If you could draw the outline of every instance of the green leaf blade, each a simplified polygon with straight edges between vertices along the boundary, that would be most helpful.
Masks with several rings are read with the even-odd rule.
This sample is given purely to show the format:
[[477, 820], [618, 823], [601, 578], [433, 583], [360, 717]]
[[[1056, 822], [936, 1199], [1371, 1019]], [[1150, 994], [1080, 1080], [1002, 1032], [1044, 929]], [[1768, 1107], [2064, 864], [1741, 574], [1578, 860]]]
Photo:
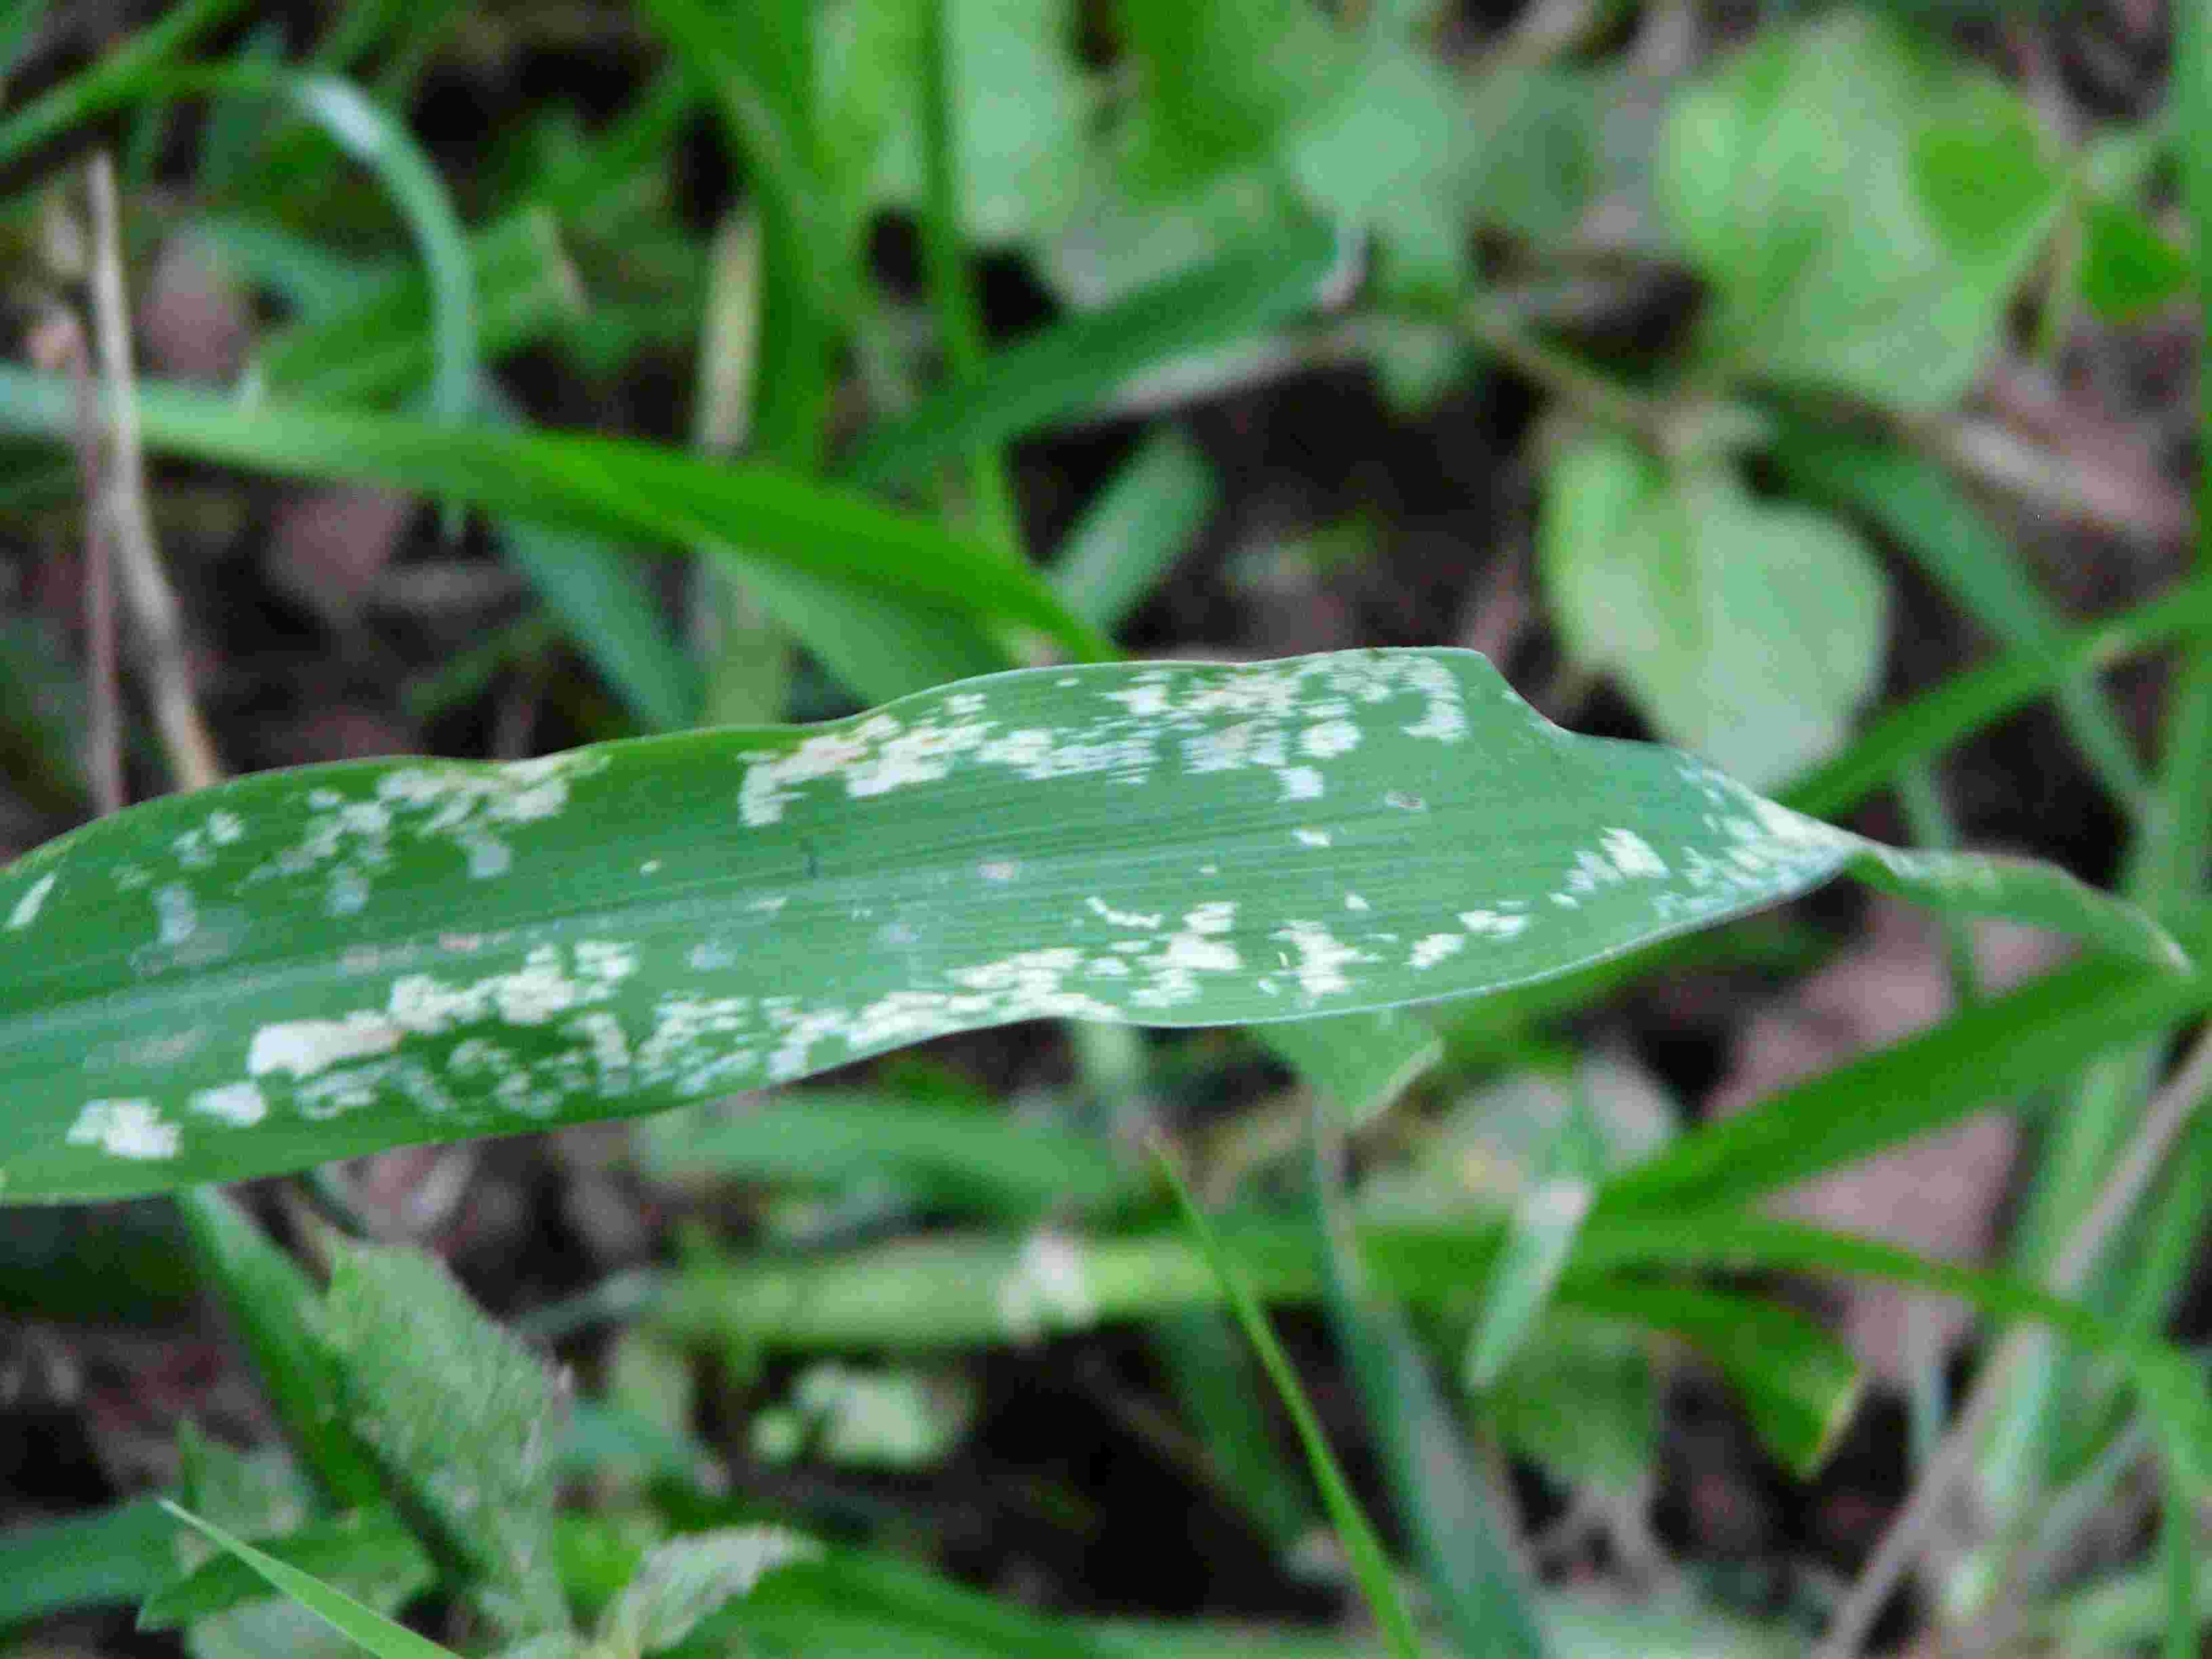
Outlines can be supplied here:
[[[731, 728], [611, 744], [507, 766], [386, 759], [256, 776], [105, 818], [0, 872], [0, 1165], [9, 1200], [115, 1195], [269, 1172], [385, 1147], [629, 1115], [804, 1075], [934, 1036], [1034, 1018], [1080, 1018], [1170, 1026], [1264, 1022], [1368, 1011], [1530, 981], [1796, 896], [1871, 855], [1868, 843], [1778, 807], [1675, 750], [1576, 737], [1543, 721], [1474, 653], [1400, 649], [1250, 665], [1104, 665], [1016, 672], [917, 694], [868, 714], [810, 728]], [[2085, 888], [2037, 879], [2035, 919], [2114, 938], [2142, 929]], [[1948, 897], [1944, 884], [1897, 865], [1887, 875], [1920, 896]], [[2027, 878], [1969, 896], [1998, 908]]]

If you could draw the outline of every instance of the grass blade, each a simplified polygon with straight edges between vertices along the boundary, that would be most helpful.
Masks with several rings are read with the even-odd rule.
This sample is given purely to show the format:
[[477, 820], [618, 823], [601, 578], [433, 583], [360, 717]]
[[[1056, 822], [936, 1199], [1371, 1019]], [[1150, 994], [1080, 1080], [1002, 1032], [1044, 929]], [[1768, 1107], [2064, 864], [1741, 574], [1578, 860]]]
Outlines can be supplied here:
[[1394, 1653], [1402, 1659], [1419, 1659], [1422, 1645], [1399, 1596], [1392, 1567], [1376, 1534], [1343, 1477], [1287, 1357], [1284, 1354], [1250, 1287], [1227, 1255], [1165, 1153], [1158, 1161], [1175, 1192], [1182, 1216], [1291, 1418], [1316, 1485], [1371, 1612]]
[[1135, 374], [1174, 356], [1263, 331], [1310, 307], [1336, 254], [1334, 234], [1324, 227], [1308, 223], [1282, 228], [1255, 244], [1194, 271], [1179, 274], [1099, 312], [1073, 317], [989, 356], [972, 375], [944, 388], [896, 420], [878, 427], [850, 457], [844, 471], [855, 481], [875, 489], [914, 481], [933, 468], [976, 448], [1021, 436], [1093, 405]]
[[2016, 650], [2043, 659], [2053, 669], [2058, 710], [2081, 754], [2117, 801], [2138, 809], [2148, 793], [2148, 779], [2114, 708], [2089, 675], [2058, 667], [2065, 629], [2060, 614], [2032, 580], [1999, 532], [1953, 482], [1929, 463], [1903, 450], [1797, 423], [1786, 427], [1773, 453], [1786, 474], [1802, 488], [1863, 511], [1883, 526], [1962, 609]]
[[210, 32], [242, 5], [242, 0], [188, 0], [118, 49], [106, 54], [92, 67], [52, 90], [0, 123], [0, 167], [9, 167], [46, 140], [116, 105], [146, 94], [148, 81], [160, 64], [194, 37]]
[[1188, 549], [1218, 501], [1219, 484], [1200, 449], [1182, 433], [1170, 428], [1148, 438], [1087, 507], [1061, 542], [1050, 579], [1071, 610], [1103, 631], [1112, 632]]
[[[1040, 580], [974, 543], [842, 490], [805, 482], [769, 466], [725, 467], [648, 443], [569, 434], [511, 434], [303, 405], [247, 412], [210, 393], [142, 383], [139, 401], [143, 440], [150, 449], [273, 471], [381, 483], [430, 493], [550, 524], [774, 563], [853, 589], [903, 591], [913, 604], [958, 617], [994, 613], [1036, 627], [1080, 654], [1110, 654], [1110, 647], [1066, 611]], [[0, 365], [0, 428], [65, 440], [74, 418], [66, 384]]]
[[237, 1538], [213, 1523], [163, 1499], [161, 1507], [179, 1522], [196, 1529], [249, 1567], [276, 1589], [311, 1612], [377, 1659], [455, 1659], [449, 1650], [385, 1617], [339, 1590]]

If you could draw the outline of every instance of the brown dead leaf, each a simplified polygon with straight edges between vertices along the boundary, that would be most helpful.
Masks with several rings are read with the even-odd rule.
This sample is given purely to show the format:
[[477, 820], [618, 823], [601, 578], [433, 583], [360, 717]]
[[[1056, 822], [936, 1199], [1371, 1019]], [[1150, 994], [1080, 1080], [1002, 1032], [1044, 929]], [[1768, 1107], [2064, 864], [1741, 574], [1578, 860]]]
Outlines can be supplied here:
[[398, 548], [416, 506], [413, 496], [358, 485], [303, 490], [289, 497], [275, 513], [264, 557], [271, 580], [336, 623], [346, 623], [356, 614]]
[[185, 234], [169, 237], [156, 257], [143, 304], [141, 327], [149, 365], [158, 374], [169, 378], [223, 386], [237, 379], [251, 342], [252, 319], [246, 296], [223, 270], [199, 239]]

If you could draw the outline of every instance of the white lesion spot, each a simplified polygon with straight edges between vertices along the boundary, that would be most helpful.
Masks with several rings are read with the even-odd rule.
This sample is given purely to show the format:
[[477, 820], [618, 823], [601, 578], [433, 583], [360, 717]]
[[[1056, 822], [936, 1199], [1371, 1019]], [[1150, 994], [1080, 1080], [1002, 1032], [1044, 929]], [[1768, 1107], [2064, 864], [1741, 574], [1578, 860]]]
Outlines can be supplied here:
[[191, 1092], [186, 1103], [190, 1110], [235, 1127], [247, 1127], [261, 1121], [268, 1111], [267, 1102], [259, 1086], [250, 1081], [239, 1081]]
[[1600, 847], [1614, 868], [1624, 877], [1663, 878], [1670, 873], [1668, 866], [1642, 836], [1626, 828], [1609, 828], [1600, 835]]
[[1360, 742], [1359, 728], [1348, 720], [1338, 719], [1320, 722], [1307, 727], [1299, 734], [1300, 752], [1319, 760], [1331, 759], [1356, 749]]
[[36, 920], [46, 899], [57, 884], [58, 872], [49, 872], [38, 879], [21, 896], [10, 911], [5, 925], [8, 931], [21, 931], [31, 926]]
[[386, 1014], [359, 1010], [339, 1019], [313, 1019], [273, 1023], [257, 1029], [249, 1046], [246, 1069], [255, 1078], [287, 1071], [297, 1079], [311, 1077], [343, 1061], [395, 1050], [403, 1035], [402, 1028]]
[[997, 1299], [1001, 1331], [1013, 1341], [1030, 1341], [1052, 1331], [1088, 1328], [1099, 1316], [1096, 1300], [1090, 1285], [1080, 1245], [1061, 1233], [1040, 1231], [1025, 1242], [1012, 1270], [1000, 1285]]
[[1332, 844], [1332, 837], [1327, 830], [1314, 828], [1298, 827], [1291, 830], [1292, 836], [1302, 844], [1311, 848], [1327, 848]]
[[151, 1100], [142, 1098], [102, 1098], [86, 1102], [65, 1138], [71, 1146], [96, 1146], [112, 1157], [141, 1161], [165, 1160], [175, 1157], [182, 1138], [179, 1126], [164, 1121]]
[[1281, 788], [1280, 800], [1286, 802], [1322, 798], [1325, 793], [1325, 781], [1318, 769], [1306, 764], [1281, 767], [1277, 775]]
[[1416, 941], [1408, 957], [1408, 966], [1416, 970], [1423, 970], [1437, 965], [1463, 949], [1467, 943], [1467, 935], [1461, 933], [1435, 933]]
[[1163, 925], [1164, 918], [1161, 914], [1133, 912], [1117, 909], [1102, 896], [1093, 896], [1085, 899], [1086, 908], [1111, 926], [1127, 929], [1156, 930]]
[[172, 883], [157, 889], [152, 896], [156, 913], [159, 944], [173, 947], [187, 942], [198, 930], [198, 920], [195, 899], [190, 889], [181, 883]]
[[1357, 912], [1366, 912], [1370, 908], [1368, 901], [1362, 896], [1356, 892], [1347, 892], [1344, 897], [1344, 906], [1348, 910]]
[[1312, 921], [1291, 920], [1269, 937], [1291, 945], [1296, 958], [1284, 963], [1295, 975], [1302, 990], [1311, 998], [1346, 993], [1353, 988], [1346, 969], [1373, 959], [1369, 954], [1337, 939], [1324, 925]]
[[977, 867], [978, 876], [985, 881], [998, 884], [1010, 883], [1018, 878], [1020, 869], [1019, 861], [1015, 860], [994, 860], [981, 861]]
[[1517, 936], [1528, 926], [1530, 918], [1526, 915], [1484, 908], [1459, 913], [1458, 919], [1469, 933], [1480, 938], [1509, 939]]

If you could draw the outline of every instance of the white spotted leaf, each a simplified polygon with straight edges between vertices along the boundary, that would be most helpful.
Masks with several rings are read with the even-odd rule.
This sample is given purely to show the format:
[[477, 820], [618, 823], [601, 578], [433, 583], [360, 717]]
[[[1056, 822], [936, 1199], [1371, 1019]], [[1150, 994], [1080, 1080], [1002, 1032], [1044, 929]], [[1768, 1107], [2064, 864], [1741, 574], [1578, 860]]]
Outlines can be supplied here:
[[1024, 670], [943, 687], [817, 727], [717, 729], [614, 743], [511, 765], [388, 758], [260, 775], [94, 822], [0, 872], [0, 1200], [103, 1198], [270, 1173], [393, 1146], [623, 1115], [797, 1078], [940, 1035], [1042, 1016], [1199, 1026], [1348, 1013], [1522, 984], [1792, 896], [1848, 870], [1919, 901], [2014, 915], [2139, 956], [2179, 963], [2179, 951], [2147, 919], [2046, 866], [2002, 860], [1899, 854], [1784, 810], [1674, 750], [1574, 736], [1544, 721], [1474, 653], [1389, 649], [1250, 665], [1128, 664]]

